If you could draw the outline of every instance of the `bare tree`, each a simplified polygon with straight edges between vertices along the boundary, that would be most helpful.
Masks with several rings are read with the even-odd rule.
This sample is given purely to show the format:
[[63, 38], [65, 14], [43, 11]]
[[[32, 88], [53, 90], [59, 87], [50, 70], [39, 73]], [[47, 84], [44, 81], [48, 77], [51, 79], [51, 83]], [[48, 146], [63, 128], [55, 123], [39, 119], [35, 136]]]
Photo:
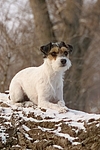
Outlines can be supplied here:
[[[40, 56], [40, 53], [38, 49], [37, 50], [37, 46], [35, 43], [35, 39], [33, 19], [33, 16], [30, 11], [29, 7], [29, 3], [24, 4], [25, 8], [24, 6], [23, 8], [19, 1], [17, 1], [13, 0], [12, 2], [8, 1], [1, 1], [0, 4], [0, 91], [3, 92], [8, 89], [10, 82], [11, 78], [20, 70], [23, 68], [30, 66], [37, 66], [42, 59], [40, 58], [42, 57], [37, 57], [38, 55]], [[17, 11], [13, 16], [13, 11], [11, 14], [11, 8], [13, 4], [13, 7], [18, 9], [18, 13]], [[3, 9], [3, 7], [6, 7], [6, 9]]]
[[75, 108], [79, 109], [79, 101], [78, 97], [79, 97], [80, 86], [80, 82], [82, 66], [82, 55], [83, 51], [82, 51], [80, 43], [81, 39], [80, 32], [80, 19], [82, 15], [83, 0], [66, 0], [66, 4], [65, 5], [66, 7], [59, 12], [59, 15], [63, 23], [63, 28], [61, 29], [63, 34], [63, 35], [62, 39], [67, 42], [65, 43], [70, 43], [72, 44], [74, 48], [71, 60], [72, 60], [72, 68], [66, 74], [65, 80], [64, 93], [64, 98], [66, 102], [66, 105], [71, 108]]
[[[97, 46], [98, 41], [100, 40], [99, 35], [99, 30], [100, 32], [99, 25], [99, 16], [100, 14], [99, 9], [99, 5], [100, 1], [98, 0], [96, 4], [95, 3], [83, 4], [82, 0], [76, 1], [78, 0], [74, 1], [67, 0], [66, 2], [64, 1], [62, 5], [61, 1], [56, 1], [54, 4], [55, 14], [53, 14], [56, 21], [52, 22], [54, 23], [55, 34], [57, 39], [62, 39], [67, 42], [72, 44], [74, 48], [74, 49], [71, 60], [72, 60], [72, 68], [66, 73], [64, 91], [64, 98], [68, 107], [76, 109], [84, 110], [88, 112], [100, 112], [100, 110], [95, 104], [95, 100], [99, 105], [99, 97], [100, 99], [99, 92], [99, 86], [100, 76], [99, 69], [100, 67], [96, 67], [100, 65], [100, 61], [95, 61], [99, 59], [99, 52], [98, 50], [99, 46]], [[98, 83], [97, 83], [90, 79], [93, 78], [94, 74], [98, 75], [98, 79], [96, 79]], [[96, 57], [92, 60], [92, 56]], [[53, 4], [53, 1], [51, 0], [51, 4]], [[88, 59], [88, 65], [87, 62], [87, 57]], [[90, 48], [91, 50], [91, 55], [90, 52]]]
[[49, 13], [48, 15], [47, 5], [45, 0], [30, 0], [30, 5], [32, 9], [34, 15], [35, 29], [35, 33], [37, 37], [37, 44], [38, 42], [40, 46], [41, 45], [47, 43], [51, 41], [55, 41], [55, 35], [54, 35], [52, 22], [50, 20]]
[[[86, 22], [88, 22], [89, 33], [91, 37], [92, 38], [91, 43], [87, 51], [84, 55], [84, 66], [82, 72], [81, 85], [80, 98], [82, 102], [80, 103], [83, 103], [85, 99], [85, 103], [84, 110], [90, 112], [95, 112], [100, 113], [100, 34], [100, 25], [99, 27], [100, 21], [100, 10], [99, 12], [100, 4], [100, 0], [98, 0], [91, 8], [87, 13], [86, 20]], [[88, 19], [87, 17], [88, 15]]]

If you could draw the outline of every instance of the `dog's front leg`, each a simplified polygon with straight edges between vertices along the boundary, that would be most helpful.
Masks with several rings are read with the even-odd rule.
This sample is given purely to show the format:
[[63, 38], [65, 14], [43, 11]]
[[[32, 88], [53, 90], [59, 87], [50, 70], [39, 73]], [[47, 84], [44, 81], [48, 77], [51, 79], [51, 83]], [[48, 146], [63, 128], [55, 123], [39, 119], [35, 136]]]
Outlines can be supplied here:
[[48, 108], [51, 109], [56, 110], [60, 113], [66, 112], [68, 110], [66, 108], [61, 106], [57, 104], [55, 104], [51, 102], [48, 101], [48, 97], [47, 99], [43, 99], [45, 98], [40, 95], [38, 98], [38, 106], [39, 108], [48, 109]]
[[39, 95], [38, 98], [38, 107], [40, 108], [49, 109], [47, 108], [58, 110], [60, 109], [58, 107], [57, 104], [54, 104], [50, 102], [49, 103], [48, 97], [45, 96], [45, 97], [41, 95]]
[[63, 83], [62, 86], [61, 84], [57, 90], [57, 96], [56, 96], [59, 101], [58, 100], [58, 105], [66, 109], [67, 111], [68, 109], [65, 105], [65, 101], [63, 99]]

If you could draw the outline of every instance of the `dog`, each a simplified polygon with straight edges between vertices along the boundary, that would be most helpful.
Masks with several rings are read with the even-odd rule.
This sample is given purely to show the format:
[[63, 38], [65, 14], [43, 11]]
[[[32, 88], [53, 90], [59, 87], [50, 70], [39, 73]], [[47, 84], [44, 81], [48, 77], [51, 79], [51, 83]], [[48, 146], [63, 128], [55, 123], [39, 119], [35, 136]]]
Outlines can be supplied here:
[[67, 110], [67, 108], [63, 99], [63, 82], [64, 72], [70, 68], [71, 66], [71, 62], [69, 59], [69, 54], [72, 52], [73, 48], [70, 44], [66, 44], [63, 42], [51, 43], [51, 42], [48, 44], [40, 47], [40, 49], [43, 54], [44, 59], [44, 63], [41, 66], [37, 67], [30, 67], [22, 70], [15, 75], [12, 80], [10, 84], [9, 91], [10, 98], [13, 104], [22, 103], [26, 101], [27, 99], [31, 101], [32, 103], [36, 105], [40, 108], [46, 109], [50, 108], [51, 109], [56, 110], [61, 113], [62, 112], [66, 112]]

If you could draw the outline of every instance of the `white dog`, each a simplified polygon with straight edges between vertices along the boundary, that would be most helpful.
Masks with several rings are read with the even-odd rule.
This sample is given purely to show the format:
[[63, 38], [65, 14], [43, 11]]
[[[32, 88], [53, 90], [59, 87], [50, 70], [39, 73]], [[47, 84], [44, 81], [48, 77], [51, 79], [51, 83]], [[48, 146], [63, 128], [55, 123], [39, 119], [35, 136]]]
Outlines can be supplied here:
[[64, 112], [67, 111], [67, 108], [63, 99], [63, 80], [64, 72], [71, 67], [71, 62], [69, 59], [69, 54], [72, 50], [74, 48], [70, 45], [63, 42], [60, 42], [56, 43], [50, 43], [40, 48], [44, 55], [44, 62], [41, 66], [37, 67], [30, 67], [23, 70], [22, 70], [15, 75], [11, 82], [9, 90], [10, 98], [13, 104], [17, 103], [21, 103], [25, 102], [26, 99], [28, 99], [33, 103], [37, 105], [38, 107], [47, 109], [48, 108], [52, 109], [57, 110], [60, 112]]

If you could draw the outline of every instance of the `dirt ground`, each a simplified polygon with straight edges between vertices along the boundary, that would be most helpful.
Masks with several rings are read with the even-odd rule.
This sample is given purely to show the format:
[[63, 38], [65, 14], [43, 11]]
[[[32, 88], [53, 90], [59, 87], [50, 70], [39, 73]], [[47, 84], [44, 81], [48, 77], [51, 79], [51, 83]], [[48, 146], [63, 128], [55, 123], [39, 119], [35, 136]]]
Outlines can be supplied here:
[[19, 108], [15, 109], [9, 108], [11, 107], [6, 104], [0, 101], [0, 150], [100, 150], [100, 119], [97, 119], [93, 118], [88, 120], [88, 122], [84, 120], [78, 120], [77, 123], [79, 124], [83, 124], [84, 128], [80, 129], [76, 126], [72, 125], [71, 126], [72, 122], [71, 118], [67, 120], [67, 123], [65, 118], [61, 119], [60, 120], [48, 115], [49, 116], [45, 116], [45, 110], [40, 110], [40, 112], [39, 113], [44, 115], [44, 117], [40, 117], [42, 116], [33, 111], [20, 110]]

